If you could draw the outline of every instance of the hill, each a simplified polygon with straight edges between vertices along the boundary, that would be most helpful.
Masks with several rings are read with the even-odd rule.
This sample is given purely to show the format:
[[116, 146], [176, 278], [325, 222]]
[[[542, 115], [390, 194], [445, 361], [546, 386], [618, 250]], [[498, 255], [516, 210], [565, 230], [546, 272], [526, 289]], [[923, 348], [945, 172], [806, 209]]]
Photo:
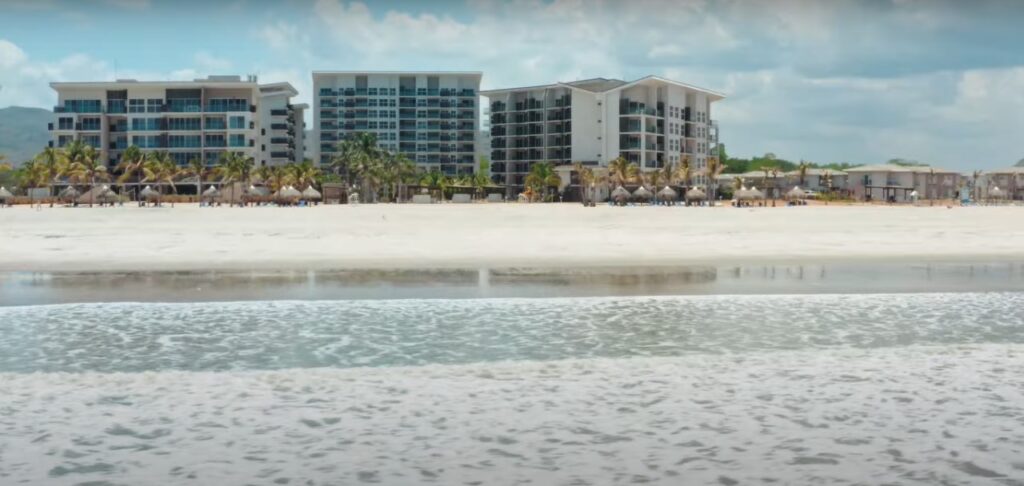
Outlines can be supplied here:
[[38, 108], [15, 107], [0, 108], [0, 153], [6, 155], [8, 160], [15, 165], [30, 159], [45, 147], [50, 138], [47, 125], [52, 119], [52, 112]]

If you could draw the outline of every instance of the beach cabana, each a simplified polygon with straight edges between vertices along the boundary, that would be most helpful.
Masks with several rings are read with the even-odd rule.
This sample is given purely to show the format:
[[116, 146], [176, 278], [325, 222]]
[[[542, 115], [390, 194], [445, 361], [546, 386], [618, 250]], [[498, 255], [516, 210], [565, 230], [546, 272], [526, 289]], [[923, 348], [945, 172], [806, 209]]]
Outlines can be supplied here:
[[139, 194], [139, 196], [142, 200], [149, 201], [156, 201], [159, 197], [159, 193], [151, 188], [151, 187], [147, 185], [143, 189]]
[[4, 187], [0, 187], [0, 206], [4, 205], [8, 205], [14, 197], [14, 195]]
[[301, 194], [303, 199], [307, 201], [319, 201], [322, 197], [321, 193], [312, 186], [308, 186]]
[[69, 186], [59, 192], [58, 197], [61, 201], [68, 203], [73, 203], [80, 195], [79, 191], [73, 186]]
[[806, 198], [807, 194], [798, 186], [794, 186], [791, 190], [786, 193], [785, 198], [792, 200], [798, 200]]
[[698, 188], [690, 188], [685, 194], [685, 199], [688, 201], [700, 201], [704, 200], [708, 197], [705, 192]]
[[633, 197], [638, 200], [643, 201], [648, 201], [655, 195], [644, 186], [641, 186], [633, 192]]
[[291, 203], [295, 203], [302, 197], [302, 193], [293, 187], [291, 186], [285, 186], [280, 189], [275, 195], [274, 193], [274, 198], [280, 202]]
[[113, 204], [119, 200], [119, 195], [107, 186], [103, 186], [98, 196], [98, 200], [102, 203], [106, 203]]
[[614, 202], [619, 203], [624, 203], [628, 200], [630, 196], [630, 192], [623, 187], [619, 186], [613, 190], [611, 194], [611, 198]]
[[221, 195], [220, 191], [215, 187], [211, 185], [208, 189], [201, 194], [201, 200], [209, 203], [220, 197]]
[[675, 202], [678, 198], [678, 193], [674, 190], [668, 186], [666, 186], [657, 193], [657, 198], [662, 201], [671, 202]]
[[988, 192], [989, 199], [1002, 199], [1006, 197], [1005, 192], [997, 187], [993, 187], [993, 189]]

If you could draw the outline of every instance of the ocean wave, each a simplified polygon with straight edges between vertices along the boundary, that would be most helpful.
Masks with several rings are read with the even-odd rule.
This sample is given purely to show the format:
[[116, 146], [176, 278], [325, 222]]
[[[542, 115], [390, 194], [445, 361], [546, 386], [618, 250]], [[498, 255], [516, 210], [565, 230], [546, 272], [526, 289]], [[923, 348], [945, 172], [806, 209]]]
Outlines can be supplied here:
[[1024, 343], [1024, 293], [958, 293], [950, 294], [801, 295], [567, 298], [535, 299], [316, 301], [276, 301], [178, 304], [148, 303], [77, 304], [0, 308], [0, 371], [16, 372], [189, 370], [200, 371], [334, 367], [367, 367], [514, 361], [736, 354], [777, 350], [892, 347], [935, 344]]

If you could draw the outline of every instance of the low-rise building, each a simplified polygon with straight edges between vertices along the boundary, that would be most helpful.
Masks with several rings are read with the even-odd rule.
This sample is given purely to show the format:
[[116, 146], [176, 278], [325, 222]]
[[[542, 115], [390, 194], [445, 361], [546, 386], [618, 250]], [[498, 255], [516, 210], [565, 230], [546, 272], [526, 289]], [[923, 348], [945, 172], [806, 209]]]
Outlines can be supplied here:
[[925, 166], [908, 166], [885, 164], [856, 167], [847, 169], [848, 179], [848, 188], [855, 199], [867, 201], [902, 202], [910, 202], [915, 199], [952, 199], [957, 197], [962, 177], [958, 172]]

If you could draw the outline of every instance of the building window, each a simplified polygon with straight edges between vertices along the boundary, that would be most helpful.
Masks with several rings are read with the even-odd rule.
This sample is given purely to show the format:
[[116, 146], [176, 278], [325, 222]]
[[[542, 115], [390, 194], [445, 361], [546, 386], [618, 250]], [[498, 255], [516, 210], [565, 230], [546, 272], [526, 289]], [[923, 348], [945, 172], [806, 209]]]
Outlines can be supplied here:
[[230, 116], [229, 119], [231, 129], [245, 129], [245, 118], [241, 116]]

